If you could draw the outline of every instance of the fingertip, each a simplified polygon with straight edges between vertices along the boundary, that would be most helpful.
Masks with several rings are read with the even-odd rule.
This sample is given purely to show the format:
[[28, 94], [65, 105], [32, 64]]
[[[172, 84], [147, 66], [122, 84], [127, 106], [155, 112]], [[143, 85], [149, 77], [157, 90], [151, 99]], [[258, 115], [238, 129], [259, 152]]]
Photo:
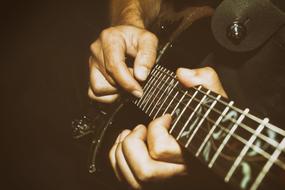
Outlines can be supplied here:
[[196, 70], [192, 69], [184, 68], [178, 68], [176, 72], [177, 76], [181, 78], [187, 78], [192, 77], [196, 75]]
[[150, 72], [151, 71], [147, 68], [142, 66], [139, 66], [135, 68], [134, 73], [134, 74], [137, 80], [138, 79], [140, 81], [145, 81], [147, 78]]
[[157, 117], [158, 122], [160, 122], [164, 124], [166, 123], [170, 123], [172, 119], [172, 116], [171, 115], [167, 113], [167, 114], [164, 115], [158, 118]]
[[172, 118], [171, 114], [167, 114], [169, 113], [166, 114], [163, 116], [166, 120], [171, 121], [172, 119]]
[[137, 89], [139, 90], [135, 90], [131, 92], [135, 97], [140, 98], [143, 96], [143, 90], [141, 89]]
[[189, 69], [183, 68], [179, 68], [176, 73], [177, 75], [177, 79], [178, 77], [179, 83], [180, 81], [182, 85], [189, 88], [192, 87], [196, 86], [201, 84], [201, 82], [199, 78], [198, 76], [197, 78], [197, 70], [195, 69]]

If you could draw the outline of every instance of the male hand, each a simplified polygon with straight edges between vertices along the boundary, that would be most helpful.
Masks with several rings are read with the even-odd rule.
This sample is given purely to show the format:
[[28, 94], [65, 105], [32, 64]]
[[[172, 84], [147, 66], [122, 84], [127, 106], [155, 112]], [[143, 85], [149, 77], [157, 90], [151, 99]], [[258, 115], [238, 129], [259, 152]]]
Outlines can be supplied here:
[[[118, 88], [121, 88], [137, 97], [141, 97], [143, 92], [141, 87], [138, 81], [144, 81], [148, 75], [155, 62], [158, 41], [155, 35], [146, 30], [134, 26], [124, 25], [111, 27], [102, 31], [99, 38], [91, 45], [91, 49], [92, 55], [89, 60], [90, 76], [90, 86], [88, 92], [89, 97], [99, 102], [110, 103], [116, 100], [119, 95]], [[125, 62], [126, 54], [135, 58], [135, 59], [133, 68], [128, 68]]]
[[183, 160], [181, 149], [175, 140], [168, 132], [169, 126], [170, 128], [171, 119], [170, 115], [166, 115], [151, 122], [147, 128], [143, 125], [139, 125], [131, 131], [129, 130], [124, 130], [118, 137], [109, 154], [109, 158], [113, 169], [119, 181], [125, 182], [135, 189], [142, 189], [144, 183], [166, 179], [173, 176], [186, 174], [186, 166]]
[[[151, 181], [163, 180], [178, 175], [185, 175], [187, 171], [187, 168], [184, 161], [181, 148], [173, 137], [167, 132], [170, 127], [171, 119], [171, 115], [165, 115], [151, 122], [147, 127], [143, 125], [139, 125], [131, 131], [129, 130], [125, 130], [118, 136], [116, 141], [109, 153], [109, 158], [113, 169], [118, 179], [125, 182], [135, 189], [141, 189], [144, 183]], [[222, 96], [227, 97], [227, 96], [221, 84], [217, 74], [212, 68], [207, 67], [205, 68], [195, 69], [193, 70], [181, 68], [177, 70], [177, 78], [184, 86], [189, 87], [200, 85], [222, 95]]]

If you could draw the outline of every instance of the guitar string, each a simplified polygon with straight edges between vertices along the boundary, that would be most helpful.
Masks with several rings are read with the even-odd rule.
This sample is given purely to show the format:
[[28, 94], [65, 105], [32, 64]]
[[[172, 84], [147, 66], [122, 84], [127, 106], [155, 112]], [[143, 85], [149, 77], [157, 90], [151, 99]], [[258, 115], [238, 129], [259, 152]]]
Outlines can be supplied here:
[[[254, 145], [251, 148], [255, 150], [256, 148], [257, 150], [256, 152], [262, 156], [267, 160], [269, 160], [271, 156], [269, 156], [271, 155], [258, 147]], [[235, 134], [231, 135], [239, 141], [242, 142], [243, 145], [246, 145], [247, 142], [248, 141], [243, 138]], [[273, 163], [275, 164], [284, 170], [285, 165], [278, 159]], [[254, 170], [254, 168], [258, 168], [259, 165], [254, 162], [250, 162], [251, 164], [251, 166]], [[218, 125], [218, 127], [227, 133], [230, 131], [221, 125]], [[269, 175], [272, 177], [276, 176], [275, 175], [271, 173]], [[203, 128], [202, 128], [204, 132], [205, 130], [206, 134], [208, 131], [207, 131]], [[197, 135], [195, 136], [200, 137], [198, 138], [202, 139], [202, 137]], [[230, 147], [230, 145], [226, 144], [226, 147]], [[196, 157], [198, 158], [204, 160], [200, 157]], [[227, 170], [225, 169], [225, 171], [229, 171]], [[213, 120], [212, 123], [214, 123]], [[221, 155], [223, 155], [222, 153]], [[255, 148], [252, 148], [253, 147]], [[263, 154], [264, 153], [266, 154]]]
[[[258, 137], [272, 146], [276, 148], [278, 146], [279, 142], [277, 142], [274, 140], [268, 137], [261, 133], [260, 133]], [[249, 126], [241, 122], [239, 125], [242, 127], [248, 132], [252, 134], [254, 134], [255, 130], [253, 129]], [[217, 113], [217, 114], [221, 115], [221, 112], [215, 108], [211, 109]], [[232, 123], [236, 123], [236, 119], [232, 118], [229, 118], [229, 119]], [[209, 105], [205, 104], [202, 103], [202, 105], [208, 108], [210, 107]], [[200, 100], [196, 98], [194, 98], [195, 101], [200, 102]], [[181, 102], [182, 105], [186, 105], [185, 103]], [[168, 87], [172, 87], [170, 86], [168, 85]], [[180, 90], [179, 87], [178, 90]], [[155, 75], [154, 77], [156, 78]], [[190, 94], [189, 96], [191, 97]]]
[[[265, 158], [269, 159], [270, 157], [270, 153], [269, 153], [264, 150], [253, 144], [253, 145], [250, 146], [251, 149], [257, 149], [259, 154], [263, 156]], [[247, 141], [246, 139], [245, 139], [239, 135], [234, 133], [233, 136], [234, 137], [244, 145], [246, 145]], [[218, 127], [227, 133], [230, 131], [225, 127], [223, 125], [219, 124]], [[276, 160], [280, 167], [284, 168], [285, 170], [285, 166], [282, 166], [282, 164], [284, 164], [281, 160], [277, 159], [279, 160]], [[205, 120], [211, 123], [212, 124], [213, 124], [216, 122], [214, 121], [208, 117], [204, 119], [207, 119]], [[194, 109], [190, 107], [189, 107], [187, 108], [186, 109], [190, 110], [189, 109], [193, 111]], [[197, 113], [195, 113], [199, 116], [203, 116], [203, 114]], [[204, 129], [205, 128], [199, 128], [206, 132], [209, 132]], [[158, 89], [157, 87], [156, 89]], [[274, 148], [276, 148], [275, 146]], [[161, 91], [161, 88], [160, 89]], [[282, 163], [279, 163], [280, 162]]]
[[[270, 141], [267, 140], [271, 138], [269, 138], [266, 136], [262, 134], [256, 136], [258, 137], [266, 142], [275, 148], [278, 148]], [[252, 131], [250, 131], [246, 128], [243, 127], [247, 125], [244, 124], [240, 126], [249, 132], [253, 135], [252, 132], [253, 130], [254, 132], [254, 130], [247, 126], [247, 127], [251, 129]], [[213, 110], [215, 111], [220, 114], [222, 113], [218, 111], [217, 111], [214, 109]], [[193, 99], [198, 102], [201, 100], [197, 100], [196, 98]], [[162, 90], [161, 89], [161, 88], [159, 89], [159, 87], [156, 87], [156, 89]], [[273, 140], [277, 145], [279, 143]], [[204, 104], [202, 105], [206, 105], [208, 108], [208, 105]], [[180, 103], [184, 105], [186, 104], [182, 103]], [[235, 121], [236, 120], [232, 121], [235, 122]]]
[[[275, 148], [277, 148], [277, 147], [279, 143], [271, 139], [263, 134], [260, 134], [256, 136], [258, 137], [269, 144], [270, 145]], [[252, 134], [250, 135], [253, 135], [255, 130], [252, 129], [248, 126], [242, 123], [241, 123], [238, 125], [247, 131], [248, 132]], [[220, 114], [222, 113], [218, 111], [218, 112], [214, 109], [213, 110]], [[194, 99], [195, 101], [200, 102], [200, 100]], [[181, 104], [185, 106], [186, 105], [182, 102]], [[204, 106], [209, 107], [208, 105], [204, 104], [202, 105], [206, 105]], [[234, 123], [235, 123], [235, 119], [234, 121], [232, 121], [233, 119], [230, 120]], [[282, 149], [281, 151], [283, 151]]]
[[[278, 158], [273, 160], [269, 160], [270, 156], [267, 152], [268, 157], [267, 155], [266, 159], [271, 162], [273, 162], [271, 163], [278, 166], [284, 170], [284, 165], [280, 164], [280, 160]], [[241, 137], [238, 136], [234, 134], [232, 136], [236, 137], [234, 138], [241, 140], [239, 141], [243, 141], [242, 143], [246, 145], [247, 143], [247, 141]], [[254, 163], [256, 162], [251, 162], [251, 166], [253, 169], [257, 167], [258, 167], [258, 165]], [[275, 175], [271, 172], [266, 176], [271, 177], [277, 176]], [[228, 130], [224, 128], [225, 127], [219, 125], [219, 126], [223, 131], [227, 130], [226, 131], [228, 134]], [[166, 82], [165, 81], [167, 81], [170, 79], [168, 78], [169, 79], [165, 80], [164, 79], [164, 84], [161, 86], [164, 86]], [[256, 148], [259, 149], [259, 150], [264, 151], [258, 147]], [[260, 153], [260, 152], [255, 150], [259, 155]], [[159, 112], [161, 108], [160, 108], [156, 114], [159, 113]], [[200, 159], [204, 160], [200, 157], [199, 159]], [[174, 89], [172, 85], [171, 88], [173, 88]], [[157, 71], [161, 72], [160, 70]], [[168, 98], [169, 97], [165, 98], [168, 99]], [[227, 170], [226, 170], [224, 171], [229, 171]], [[160, 88], [159, 91], [161, 90]], [[155, 75], [154, 77], [156, 77]], [[197, 134], [196, 136], [198, 136]], [[151, 107], [151, 104], [150, 105]], [[207, 134], [207, 131], [206, 132]], [[251, 147], [252, 149], [252, 146]], [[264, 158], [264, 155], [263, 156]]]
[[[269, 138], [262, 134], [260, 134], [262, 140], [266, 141], [267, 142], [273, 146], [277, 147], [279, 143]], [[251, 133], [253, 133], [256, 131], [250, 128], [250, 127], [243, 123], [240, 124], [244, 126], [242, 127], [247, 127], [246, 130]], [[283, 134], [278, 132], [279, 131], [273, 130], [266, 125], [264, 126], [271, 130], [275, 132], [276, 132], [283, 137], [285, 137]], [[213, 110], [217, 113], [220, 114], [222, 113], [218, 110], [214, 108]], [[230, 118], [233, 123], [236, 123], [236, 120], [234, 118]], [[216, 99], [216, 98], [210, 95], [207, 95], [209, 97], [214, 100]], [[183, 90], [176, 87], [177, 90], [183, 92], [184, 94], [184, 91]], [[176, 78], [170, 75], [168, 76], [172, 77], [174, 80], [178, 80]], [[257, 122], [258, 124], [262, 123], [262, 119], [261, 122], [257, 121], [254, 122]], [[190, 93], [189, 95], [188, 93], [187, 96], [191, 97]], [[206, 105], [204, 106], [209, 107], [208, 105], [204, 104], [202, 105]], [[229, 104], [222, 103], [227, 106]], [[207, 93], [203, 92], [202, 93], [206, 95], [206, 94]], [[195, 97], [195, 100], [199, 101], [201, 100], [197, 100]], [[161, 72], [163, 71], [158, 70]], [[231, 108], [234, 106], [229, 107]], [[198, 90], [196, 87], [195, 90], [197, 89]], [[239, 113], [242, 114], [242, 112]], [[154, 77], [156, 77], [155, 75]], [[217, 101], [219, 101], [218, 99]]]
[[[278, 133], [284, 137], [285, 137], [285, 132], [284, 130], [277, 127], [269, 123], [268, 123], [264, 126], [267, 128], [273, 131]], [[258, 123], [262, 123], [264, 121], [260, 119], [249, 113], [245, 116], [253, 120]], [[173, 72], [168, 70], [170, 72], [175, 76], [173, 76], [163, 71], [158, 69], [159, 68], [153, 68], [161, 72], [175, 80], [177, 80], [176, 76], [175, 75]], [[230, 106], [230, 108], [240, 113], [241, 115], [243, 112], [243, 110], [241, 110], [238, 108], [234, 106]], [[222, 100], [216, 100], [220, 103], [226, 106], [228, 106], [228, 103]], [[200, 90], [196, 87], [191, 87], [194, 89], [206, 95], [206, 92], [204, 92]], [[216, 98], [211, 95], [209, 95], [207, 96], [211, 98], [214, 99]], [[180, 89], [178, 90], [184, 92], [182, 91], [184, 90]], [[165, 68], [161, 66], [159, 66], [162, 68]], [[186, 95], [190, 96], [189, 94]]]
[[[276, 164], [276, 161], [280, 161], [278, 158], [273, 160], [272, 160], [273, 161], [269, 160], [270, 161], [274, 164]], [[159, 72], [165, 72], [158, 69], [157, 69]], [[176, 78], [170, 75], [171, 78], [176, 79]], [[242, 143], [246, 145], [247, 143], [244, 143], [248, 141], [245, 140], [245, 142]], [[256, 122], [258, 122], [258, 120], [256, 120], [254, 117], [253, 120], [256, 120]], [[165, 80], [164, 80], [164, 84], [162, 86], [164, 86], [166, 82], [165, 82]], [[211, 98], [216, 100], [216, 98], [211, 97]], [[278, 166], [284, 169], [284, 167], [282, 167], [282, 165], [281, 166]], [[269, 173], [270, 176], [273, 176], [271, 175], [272, 174], [272, 172], [271, 173]], [[232, 134], [232, 136], [236, 136], [235, 134]], [[243, 138], [240, 137], [242, 140], [244, 140]], [[228, 103], [226, 103], [227, 106], [228, 106]], [[168, 73], [164, 73], [169, 75]], [[239, 110], [236, 111], [241, 112]], [[222, 129], [223, 127], [221, 128], [221, 126], [219, 126], [221, 128]], [[224, 128], [226, 131], [227, 129]], [[159, 89], [159, 91], [162, 89]], [[187, 94], [187, 96], [190, 96]], [[220, 104], [222, 101], [220, 101]], [[151, 106], [152, 103], [149, 106]], [[159, 110], [158, 110], [158, 113], [159, 113]], [[169, 78], [166, 80], [167, 81]], [[190, 92], [187, 91], [188, 93]], [[269, 127], [266, 126], [267, 128]], [[239, 136], [236, 137], [238, 138]], [[274, 146], [275, 148], [277, 147]], [[259, 119], [258, 117], [257, 119]], [[156, 77], [156, 76], [153, 76]], [[169, 86], [166, 86], [169, 87]], [[204, 93], [204, 92], [201, 92]], [[278, 131], [275, 131], [278, 132]], [[267, 160], [268, 160], [268, 157]], [[258, 147], [258, 148], [260, 148]], [[259, 154], [261, 154], [259, 153]], [[162, 67], [163, 68], [163, 67]], [[172, 86], [171, 86], [172, 87]], [[156, 87], [157, 88], [157, 87]], [[156, 90], [155, 90], [156, 91]], [[181, 90], [180, 90], [181, 91]], [[158, 93], [159, 93], [159, 92]], [[206, 94], [205, 94], [206, 95]], [[152, 102], [153, 102], [153, 101]], [[224, 103], [225, 104], [225, 103]], [[147, 113], [147, 112], [146, 112]], [[212, 122], [213, 123], [213, 122]], [[274, 127], [275, 127], [275, 126]], [[205, 130], [204, 130], [205, 131]], [[207, 131], [206, 132], [207, 132]], [[228, 133], [228, 132], [227, 132]], [[252, 148], [252, 147], [251, 147]], [[281, 150], [282, 151], [282, 150]], [[268, 153], [267, 153], [268, 154]], [[281, 161], [282, 162], [282, 161]]]
[[[259, 154], [268, 160], [269, 160], [270, 156], [270, 153], [269, 153], [255, 145], [251, 145], [250, 148], [251, 148], [257, 152]], [[240, 136], [236, 134], [231, 135], [244, 145], [248, 144], [247, 143], [247, 140]], [[283, 161], [282, 161], [277, 158], [274, 162], [274, 164], [275, 164], [284, 170], [285, 170], [285, 167]], [[218, 127], [227, 133], [229, 133], [229, 130], [222, 125], [220, 124], [219, 123]], [[206, 118], [210, 123], [214, 124], [215, 122], [212, 120], [208, 118]], [[200, 128], [205, 132], [209, 132], [204, 129], [205, 128]], [[227, 145], [225, 146], [229, 147], [231, 146]], [[198, 114], [201, 116], [202, 116], [202, 114]], [[161, 89], [161, 88], [159, 89], [160, 91]], [[155, 88], [158, 89], [157, 87]]]

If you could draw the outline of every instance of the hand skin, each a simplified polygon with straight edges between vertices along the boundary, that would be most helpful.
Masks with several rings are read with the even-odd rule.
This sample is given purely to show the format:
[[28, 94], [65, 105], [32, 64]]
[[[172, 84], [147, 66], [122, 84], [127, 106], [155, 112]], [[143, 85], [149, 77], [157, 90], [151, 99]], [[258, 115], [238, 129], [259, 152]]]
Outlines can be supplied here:
[[[118, 86], [137, 97], [141, 97], [143, 92], [141, 87], [138, 81], [144, 81], [148, 75], [155, 62], [158, 41], [155, 35], [143, 29], [137, 27], [124, 25], [111, 27], [103, 31], [100, 36], [91, 46], [92, 55], [89, 60], [90, 78], [90, 85], [89, 96], [96, 101], [107, 103], [112, 102], [118, 97]], [[125, 58], [126, 54], [135, 57], [134, 66], [134, 74], [131, 73], [125, 62]]]
[[[110, 103], [115, 101], [119, 97], [118, 88], [122, 89], [132, 94], [137, 97], [141, 97], [143, 93], [139, 81], [144, 81], [153, 66], [155, 62], [158, 40], [156, 36], [145, 29], [157, 16], [160, 10], [161, 0], [111, 0], [110, 9], [111, 27], [108, 28], [102, 31], [98, 39], [90, 45], [91, 52], [91, 56], [89, 60], [90, 78], [90, 84], [88, 92], [89, 97], [97, 102]], [[135, 58], [134, 64], [132, 68], [128, 68], [125, 62], [125, 59], [127, 55]], [[133, 73], [129, 70], [133, 69]]]
[[[131, 93], [135, 96], [139, 97], [143, 94], [139, 81], [145, 80], [156, 59], [157, 40], [156, 36], [145, 29], [145, 25], [153, 20], [159, 12], [161, 0], [112, 0], [111, 7], [111, 20], [112, 26], [104, 30], [99, 37], [90, 47], [92, 54], [89, 60], [90, 76], [90, 86], [88, 92], [89, 97], [99, 102], [110, 103], [114, 101], [119, 97], [119, 93], [118, 89], [121, 88]], [[143, 125], [138, 125], [134, 130], [124, 130], [118, 137], [109, 154], [110, 161], [114, 171], [118, 179], [125, 182], [135, 189], [141, 189], [145, 183], [169, 178], [173, 176], [186, 174], [186, 166], [182, 154], [182, 150], [175, 140], [168, 132], [171, 121], [171, 115], [165, 115], [151, 122], [147, 127]], [[213, 69], [207, 67], [199, 69], [191, 70], [182, 68], [177, 70], [177, 76], [180, 82], [187, 87], [191, 87], [201, 85], [226, 97], [226, 95], [216, 73]], [[127, 68], [125, 61], [126, 55], [133, 56], [135, 60], [133, 68]]]
[[[182, 150], [174, 138], [167, 132], [170, 127], [171, 119], [171, 115], [167, 114], [154, 120], [148, 126], [140, 125], [136, 126], [133, 130], [125, 130], [121, 132], [109, 153], [109, 159], [113, 169], [119, 181], [127, 183], [134, 189], [142, 189], [144, 184], [153, 181], [157, 181], [173, 177], [173, 176], [186, 175], [188, 171], [182, 155]], [[191, 87], [201, 85], [227, 98], [227, 96], [220, 82], [217, 74], [212, 68], [206, 67], [207, 68], [193, 69], [193, 70], [182, 68], [178, 69], [176, 73], [178, 80], [186, 87]]]

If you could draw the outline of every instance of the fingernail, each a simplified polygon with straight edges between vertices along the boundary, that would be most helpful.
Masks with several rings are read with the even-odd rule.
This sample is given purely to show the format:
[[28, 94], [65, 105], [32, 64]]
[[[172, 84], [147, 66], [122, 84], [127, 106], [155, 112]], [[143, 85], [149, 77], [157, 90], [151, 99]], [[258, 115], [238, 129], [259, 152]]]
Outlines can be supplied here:
[[145, 67], [139, 67], [138, 69], [137, 67], [136, 73], [135, 73], [137, 78], [142, 81], [146, 80], [148, 76], [150, 71]]
[[140, 98], [143, 96], [143, 92], [138, 90], [134, 90], [133, 92], [132, 90], [132, 93], [135, 97]]
[[182, 74], [188, 77], [192, 77], [196, 75], [196, 71], [194, 70], [189, 69], [185, 68], [180, 68], [180, 70], [181, 74]]

